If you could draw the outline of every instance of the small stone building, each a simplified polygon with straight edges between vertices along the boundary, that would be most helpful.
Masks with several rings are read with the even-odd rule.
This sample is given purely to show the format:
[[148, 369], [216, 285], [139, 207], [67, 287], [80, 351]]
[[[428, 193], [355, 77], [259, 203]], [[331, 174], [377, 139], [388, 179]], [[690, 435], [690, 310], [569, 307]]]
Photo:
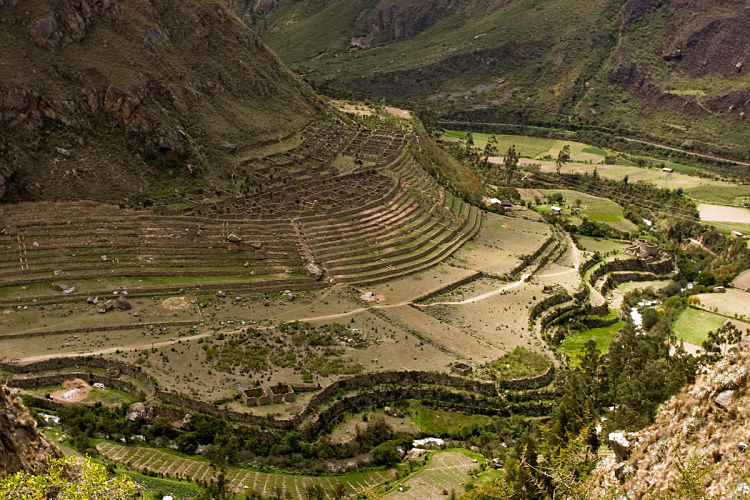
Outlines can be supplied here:
[[295, 401], [295, 395], [292, 387], [286, 384], [279, 383], [275, 385], [270, 387], [271, 397], [273, 403], [277, 404], [286, 402], [291, 403]]
[[252, 388], [241, 390], [241, 394], [244, 402], [247, 406], [257, 406], [266, 405], [271, 403], [271, 398], [270, 396], [263, 387], [256, 387]]
[[459, 363], [454, 363], [451, 367], [451, 371], [460, 375], [468, 375], [472, 373], [472, 367], [468, 364], [457, 362]]
[[250, 388], [240, 390], [241, 396], [244, 402], [247, 406], [260, 406], [272, 404], [291, 403], [295, 401], [295, 393], [290, 385], [279, 383], [271, 386], [261, 386]]

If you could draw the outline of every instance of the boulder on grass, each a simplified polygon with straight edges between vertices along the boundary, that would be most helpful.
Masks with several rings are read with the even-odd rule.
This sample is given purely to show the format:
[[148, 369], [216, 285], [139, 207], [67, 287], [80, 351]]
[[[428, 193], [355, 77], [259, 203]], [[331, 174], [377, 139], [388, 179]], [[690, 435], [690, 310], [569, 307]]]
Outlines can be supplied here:
[[130, 310], [132, 307], [131, 303], [123, 296], [119, 296], [116, 302], [117, 307], [121, 310]]

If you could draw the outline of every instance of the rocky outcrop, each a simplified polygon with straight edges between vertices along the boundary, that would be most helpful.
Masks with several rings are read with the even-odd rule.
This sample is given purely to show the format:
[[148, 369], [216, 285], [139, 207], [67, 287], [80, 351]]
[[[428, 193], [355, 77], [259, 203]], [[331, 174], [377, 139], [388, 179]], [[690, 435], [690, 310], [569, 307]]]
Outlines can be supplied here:
[[0, 386], [0, 477], [22, 470], [32, 470], [36, 468], [44, 468], [52, 459], [62, 457], [60, 450], [42, 434], [36, 429], [36, 423], [15, 393], [6, 386]]
[[197, 1], [155, 0], [42, 0], [32, 8], [14, 0], [1, 0], [0, 5], [0, 27], [6, 35], [0, 43], [0, 59], [8, 70], [0, 73], [0, 192], [6, 200], [91, 198], [112, 201], [148, 192], [151, 179], [170, 168], [175, 179], [226, 179], [220, 144], [257, 142], [258, 138], [282, 136], [325, 112], [325, 108], [309, 87], [285, 68], [254, 33], [234, 16], [220, 0]]
[[[731, 0], [724, 2], [704, 2], [693, 0], [666, 3], [655, 0], [628, 0], [621, 11], [619, 41], [609, 82], [626, 90], [637, 98], [647, 107], [668, 107], [678, 112], [689, 115], [698, 115], [710, 111], [745, 116], [750, 110], [750, 94], [746, 91], [730, 89], [704, 99], [673, 94], [666, 91], [661, 82], [669, 75], [684, 78], [696, 78], [721, 76], [728, 79], [742, 76], [745, 65], [750, 59], [750, 47], [744, 41], [750, 29], [750, 11], [743, 0]], [[641, 54], [635, 54], [636, 50], [643, 50], [639, 43], [629, 38], [638, 25], [650, 24], [660, 27], [653, 32], [663, 34], [658, 48], [653, 55], [661, 58], [662, 66], [655, 59], [645, 62]]]
[[81, 41], [85, 37], [87, 28], [94, 20], [95, 16], [101, 16], [111, 20], [117, 19], [122, 11], [120, 4], [111, 0], [62, 0], [54, 8], [31, 23], [30, 36], [38, 46], [51, 50], [56, 50], [64, 47], [75, 41]]
[[747, 449], [750, 431], [750, 340], [748, 332], [738, 351], [729, 355], [700, 375], [694, 384], [685, 388], [665, 404], [652, 426], [635, 433], [613, 433], [609, 435], [610, 446], [615, 455], [604, 459], [595, 473], [597, 490], [595, 498], [614, 498], [608, 495], [614, 488], [627, 493], [627, 498], [675, 498], [676, 489], [683, 479], [680, 470], [692, 470], [701, 490], [707, 494], [706, 498], [746, 498], [750, 491], [750, 484], [743, 475], [750, 469], [750, 454]]

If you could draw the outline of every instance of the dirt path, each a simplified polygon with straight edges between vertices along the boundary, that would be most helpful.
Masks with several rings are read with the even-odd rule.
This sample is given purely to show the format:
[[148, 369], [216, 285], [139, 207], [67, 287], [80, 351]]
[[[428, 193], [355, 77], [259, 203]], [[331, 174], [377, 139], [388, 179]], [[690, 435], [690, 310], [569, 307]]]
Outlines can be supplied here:
[[[459, 305], [474, 304], [523, 285], [534, 275], [526, 273], [518, 281], [510, 283], [489, 292], [457, 302], [438, 302], [427, 304], [417, 304], [410, 299], [396, 304], [378, 305], [357, 308], [346, 312], [287, 320], [286, 323], [301, 322], [311, 322], [332, 320], [347, 317], [375, 309], [388, 309], [401, 307], [414, 306], [420, 308], [424, 308], [442, 305]], [[77, 352], [39, 355], [13, 360], [19, 362], [26, 363], [58, 358], [64, 358], [84, 356], [94, 356], [113, 353], [163, 347], [173, 345], [179, 342], [196, 340], [218, 334], [233, 335], [246, 330], [242, 328], [231, 331], [220, 331], [208, 332], [156, 342], [152, 342], [124, 347], [111, 347], [89, 352]], [[581, 263], [581, 253], [568, 233], [565, 234], [573, 253], [574, 267], [568, 270], [540, 276], [542, 279], [577, 272]], [[270, 329], [275, 327], [257, 327], [257, 329]]]

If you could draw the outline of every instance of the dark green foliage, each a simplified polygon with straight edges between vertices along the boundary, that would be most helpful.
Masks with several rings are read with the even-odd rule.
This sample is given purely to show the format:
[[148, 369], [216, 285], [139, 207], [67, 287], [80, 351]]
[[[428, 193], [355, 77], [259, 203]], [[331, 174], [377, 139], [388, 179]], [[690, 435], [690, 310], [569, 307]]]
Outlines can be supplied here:
[[372, 454], [374, 463], [378, 465], [391, 465], [400, 461], [400, 455], [395, 447], [399, 444], [399, 440], [390, 440], [380, 444], [373, 450]]

